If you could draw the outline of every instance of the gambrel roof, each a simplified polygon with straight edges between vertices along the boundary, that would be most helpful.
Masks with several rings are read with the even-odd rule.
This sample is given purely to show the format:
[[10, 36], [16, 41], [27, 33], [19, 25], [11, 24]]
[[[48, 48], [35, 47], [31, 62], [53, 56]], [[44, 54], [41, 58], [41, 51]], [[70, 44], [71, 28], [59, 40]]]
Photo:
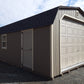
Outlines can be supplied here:
[[83, 11], [78, 7], [71, 7], [63, 6], [59, 6], [57, 7], [52, 9], [41, 13], [28, 18], [21, 20], [11, 24], [4, 26], [0, 28], [0, 34], [13, 32], [17, 32], [23, 30], [32, 28], [36, 28], [46, 26], [53, 24], [55, 18], [58, 10], [61, 9], [65, 10], [63, 9], [72, 10], [76, 9], [77, 10], [84, 16], [84, 11]]

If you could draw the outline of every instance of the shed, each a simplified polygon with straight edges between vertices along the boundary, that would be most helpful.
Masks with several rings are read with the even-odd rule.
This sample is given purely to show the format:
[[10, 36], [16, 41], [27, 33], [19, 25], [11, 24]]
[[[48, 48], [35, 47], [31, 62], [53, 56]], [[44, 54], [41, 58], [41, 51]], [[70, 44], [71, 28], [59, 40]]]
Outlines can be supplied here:
[[8, 25], [4, 26], [0, 28], [0, 60], [19, 67], [25, 67], [36, 73], [47, 77], [54, 78], [54, 77], [59, 75], [68, 70], [84, 64], [84, 11], [82, 10], [78, 7], [71, 7], [63, 6], [59, 6], [57, 7], [52, 9], [41, 13], [36, 15], [22, 20]]

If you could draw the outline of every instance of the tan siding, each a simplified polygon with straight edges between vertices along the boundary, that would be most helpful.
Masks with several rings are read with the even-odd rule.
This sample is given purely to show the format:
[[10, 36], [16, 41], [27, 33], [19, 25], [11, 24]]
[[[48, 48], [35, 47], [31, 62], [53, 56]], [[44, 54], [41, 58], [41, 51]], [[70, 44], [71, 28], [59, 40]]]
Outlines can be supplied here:
[[[82, 14], [77, 10], [59, 10], [56, 16], [56, 20], [57, 18], [58, 20], [65, 14], [67, 14], [77, 18], [80, 19], [84, 20], [84, 16], [82, 16]], [[76, 16], [77, 14], [76, 13], [78, 12], [78, 16]]]
[[34, 29], [34, 71], [38, 72], [40, 74], [45, 76], [49, 76], [50, 78], [50, 26], [46, 26], [48, 27]]
[[61, 74], [60, 73], [60, 37], [59, 39], [60, 35], [60, 29], [59, 31], [60, 27], [60, 18], [65, 14], [67, 14], [71, 16], [75, 17], [79, 19], [84, 20], [84, 16], [83, 16], [79, 13], [77, 17], [76, 16], [76, 12], [79, 10], [61, 10], [59, 9], [57, 13], [56, 17], [54, 21], [53, 28], [53, 42], [54, 46], [53, 44], [54, 50], [53, 48], [53, 53], [54, 57], [53, 55], [54, 61], [53, 60], [54, 67], [53, 71], [54, 69], [53, 73], [54, 71], [54, 76]]
[[[7, 49], [6, 50], [5, 49], [1, 49], [1, 44], [0, 44], [0, 60], [3, 61], [13, 65], [20, 66], [21, 63], [21, 52], [20, 51], [21, 51], [21, 41], [20, 40], [22, 40], [20, 39], [21, 38], [21, 33], [20, 32], [10, 33], [7, 34]], [[0, 38], [0, 41], [1, 41], [1, 38]], [[1, 43], [1, 42], [0, 43]]]
[[54, 47], [53, 52], [53, 60], [54, 58], [53, 65], [54, 63], [53, 68], [53, 72], [54, 76], [56, 76], [60, 74], [60, 64], [59, 63], [60, 61], [59, 54], [60, 56], [59, 51], [59, 47], [60, 43], [59, 38], [59, 21], [58, 22], [57, 20], [53, 26], [53, 49]]
[[84, 42], [83, 44], [84, 40], [84, 24], [79, 23], [68, 19], [63, 19], [62, 21], [61, 19], [60, 30], [60, 54], [61, 60], [60, 58], [61, 63], [60, 61], [61, 65], [60, 63], [61, 67], [61, 70], [65, 69], [71, 66], [84, 62], [84, 57], [83, 59], [84, 55]]

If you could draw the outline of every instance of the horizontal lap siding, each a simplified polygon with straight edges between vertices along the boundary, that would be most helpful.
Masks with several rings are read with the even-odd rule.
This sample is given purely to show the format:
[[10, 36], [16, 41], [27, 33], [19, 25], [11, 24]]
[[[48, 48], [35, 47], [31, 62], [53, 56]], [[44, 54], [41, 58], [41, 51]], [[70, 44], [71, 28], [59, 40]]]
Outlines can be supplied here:
[[10, 64], [13, 65], [20, 66], [21, 62], [21, 33], [20, 32], [17, 32], [13, 33], [8, 33], [7, 36], [7, 49], [1, 49], [1, 35], [0, 38], [0, 60]]

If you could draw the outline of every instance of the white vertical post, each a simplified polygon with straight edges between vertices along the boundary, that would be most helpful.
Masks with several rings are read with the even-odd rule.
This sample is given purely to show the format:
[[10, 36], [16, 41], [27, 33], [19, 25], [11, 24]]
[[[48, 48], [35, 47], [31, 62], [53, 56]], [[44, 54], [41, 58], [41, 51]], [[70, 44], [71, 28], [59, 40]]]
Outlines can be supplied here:
[[33, 55], [34, 57], [33, 51], [34, 47], [33, 42], [34, 44], [33, 40], [34, 42], [33, 32], [34, 34], [33, 29], [32, 27], [32, 72], [34, 69], [33, 63], [34, 65], [33, 60], [34, 62]]
[[54, 78], [53, 71], [53, 25], [51, 25], [51, 40], [50, 38], [51, 42], [51, 59], [50, 57], [51, 61], [51, 78], [53, 79]]
[[23, 31], [21, 31], [21, 68], [23, 65]]

